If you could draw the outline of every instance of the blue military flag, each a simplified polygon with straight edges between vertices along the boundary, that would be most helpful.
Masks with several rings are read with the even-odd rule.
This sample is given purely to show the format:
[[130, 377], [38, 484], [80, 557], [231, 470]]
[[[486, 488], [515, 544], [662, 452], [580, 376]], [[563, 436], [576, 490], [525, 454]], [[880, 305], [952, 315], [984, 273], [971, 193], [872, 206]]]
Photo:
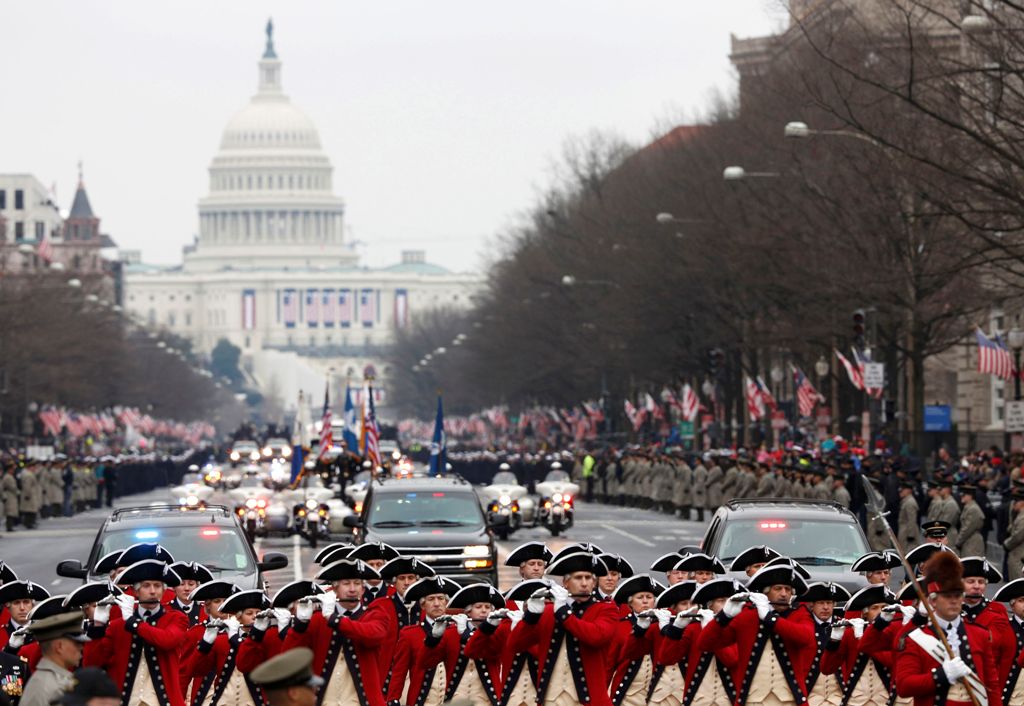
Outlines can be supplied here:
[[439, 394], [437, 404], [437, 410], [433, 435], [430, 449], [429, 476], [435, 476], [443, 474], [446, 470], [447, 465], [446, 456], [446, 438], [444, 430], [443, 409], [442, 399]]
[[357, 416], [357, 412], [352, 400], [350, 388], [346, 385], [346, 391], [344, 409], [344, 427], [343, 438], [348, 452], [357, 456], [359, 455], [359, 438], [356, 430], [358, 425]]

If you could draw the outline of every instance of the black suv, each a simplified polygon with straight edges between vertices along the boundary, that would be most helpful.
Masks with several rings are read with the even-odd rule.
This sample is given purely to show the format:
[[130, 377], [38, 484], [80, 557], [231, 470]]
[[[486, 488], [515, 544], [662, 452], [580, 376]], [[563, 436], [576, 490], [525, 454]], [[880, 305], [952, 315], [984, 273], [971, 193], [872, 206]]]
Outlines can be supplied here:
[[233, 513], [227, 507], [212, 505], [202, 510], [182, 511], [178, 505], [156, 505], [150, 506], [122, 508], [115, 511], [103, 522], [85, 563], [75, 559], [60, 561], [56, 571], [59, 576], [89, 580], [104, 580], [109, 577], [97, 575], [93, 569], [99, 559], [109, 553], [142, 542], [158, 543], [179, 561], [193, 561], [208, 567], [216, 579], [230, 580], [244, 590], [265, 588], [264, 572], [280, 569], [288, 566], [288, 558], [283, 554], [268, 551], [260, 562]]
[[472, 485], [459, 477], [415, 477], [411, 478], [378, 480], [370, 484], [360, 514], [344, 517], [344, 524], [355, 529], [355, 542], [386, 542], [404, 556], [416, 557], [429, 565], [439, 574], [464, 584], [486, 581], [498, 585], [497, 552], [492, 529], [485, 520], [478, 497]]
[[[849, 570], [854, 561], [869, 550], [865, 535], [855, 516], [847, 509], [834, 502], [793, 499], [734, 499], [721, 506], [712, 518], [701, 544], [703, 552], [719, 557], [727, 567], [738, 554], [751, 546], [766, 545], [802, 564], [811, 574], [811, 581], [831, 581], [841, 584], [852, 592], [866, 585], [864, 577]], [[734, 577], [742, 579], [747, 578], [736, 573]]]

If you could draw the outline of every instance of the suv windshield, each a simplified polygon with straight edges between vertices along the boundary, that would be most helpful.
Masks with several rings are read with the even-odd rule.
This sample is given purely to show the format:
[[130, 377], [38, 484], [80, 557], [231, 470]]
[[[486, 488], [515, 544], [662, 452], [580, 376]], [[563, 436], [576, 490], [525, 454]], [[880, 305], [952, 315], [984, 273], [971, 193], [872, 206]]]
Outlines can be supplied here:
[[96, 559], [112, 551], [124, 549], [138, 542], [157, 542], [171, 553], [178, 561], [194, 561], [214, 570], [248, 573], [255, 570], [251, 563], [241, 536], [232, 530], [218, 527], [184, 526], [166, 526], [151, 530], [136, 528], [110, 531], [104, 535], [97, 551]]
[[816, 520], [789, 520], [732, 518], [724, 525], [721, 540], [715, 553], [727, 565], [742, 551], [754, 545], [766, 545], [789, 557], [809, 566], [830, 566], [849, 565], [869, 550], [854, 523]]
[[403, 493], [374, 493], [372, 506], [369, 511], [369, 526], [377, 528], [420, 526], [431, 527], [456, 526], [479, 527], [483, 525], [483, 519], [477, 498], [474, 494], [462, 492], [431, 491], [419, 492], [412, 491]]

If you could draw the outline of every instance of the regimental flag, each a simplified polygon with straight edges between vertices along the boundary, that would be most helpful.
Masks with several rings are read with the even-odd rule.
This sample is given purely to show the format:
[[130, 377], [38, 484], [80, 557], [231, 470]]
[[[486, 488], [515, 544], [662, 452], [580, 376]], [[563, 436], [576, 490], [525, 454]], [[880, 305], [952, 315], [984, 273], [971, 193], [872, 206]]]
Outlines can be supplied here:
[[836, 349], [834, 353], [837, 358], [843, 366], [846, 371], [851, 382], [857, 390], [864, 390], [864, 384], [863, 375], [860, 369], [856, 367]]
[[348, 289], [340, 289], [338, 295], [339, 317], [339, 321], [342, 328], [347, 328], [351, 326], [354, 319], [353, 312], [353, 308], [354, 300], [352, 290]]
[[297, 290], [293, 289], [285, 289], [282, 293], [282, 315], [285, 326], [289, 328], [294, 328], [298, 319], [298, 311], [299, 307], [298, 294]]
[[307, 289], [305, 293], [305, 318], [307, 323], [310, 328], [316, 328], [319, 324], [320, 316], [319, 312], [320, 294], [318, 289]]
[[988, 338], [979, 327], [975, 333], [978, 345], [978, 372], [994, 375], [1000, 378], [1007, 379], [1014, 377], [1015, 371], [1014, 361], [1008, 348], [998, 334], [992, 339]]
[[343, 434], [343, 439], [348, 451], [353, 454], [359, 455], [359, 435], [356, 430], [360, 427], [360, 423], [356, 408], [353, 402], [350, 388], [347, 384], [344, 411], [344, 420], [345, 426]]
[[799, 412], [802, 417], [808, 417], [813, 414], [815, 406], [820, 402], [824, 402], [824, 399], [811, 383], [807, 377], [799, 368], [795, 366], [791, 366], [798, 404]]
[[335, 293], [333, 289], [323, 289], [321, 298], [322, 306], [321, 314], [324, 327], [334, 327], [337, 319], [337, 311]]
[[699, 412], [700, 404], [698, 395], [689, 384], [685, 384], [682, 389], [681, 398], [682, 396], [682, 406], [681, 415], [684, 420], [692, 422], [695, 420]]
[[439, 394], [437, 401], [437, 408], [434, 428], [432, 440], [430, 447], [429, 469], [428, 476], [434, 476], [443, 475], [447, 467], [446, 442], [446, 436], [444, 430], [444, 422], [442, 398]]
[[751, 421], [757, 421], [766, 416], [765, 403], [764, 398], [761, 393], [761, 389], [756, 381], [747, 376], [745, 379], [745, 395], [748, 413]]
[[364, 327], [372, 327], [375, 321], [376, 316], [375, 301], [375, 292], [371, 289], [361, 289], [359, 296], [359, 312], [360, 320]]
[[332, 429], [331, 425], [332, 421], [332, 415], [329, 403], [329, 382], [325, 387], [325, 394], [321, 420], [321, 428], [319, 440], [319, 444], [318, 459], [322, 459], [325, 455], [327, 451], [333, 448], [333, 444]]
[[256, 326], [256, 293], [255, 289], [246, 289], [242, 291], [242, 326], [244, 330], [253, 330]]
[[395, 328], [404, 328], [408, 323], [408, 290], [404, 289], [397, 289], [395, 292], [394, 310]]

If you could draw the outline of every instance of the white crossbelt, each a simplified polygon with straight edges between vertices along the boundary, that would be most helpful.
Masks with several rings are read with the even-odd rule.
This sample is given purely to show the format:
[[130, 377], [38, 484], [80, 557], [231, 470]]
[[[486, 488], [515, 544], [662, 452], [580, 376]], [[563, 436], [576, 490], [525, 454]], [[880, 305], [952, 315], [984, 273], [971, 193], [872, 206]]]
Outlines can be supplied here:
[[[942, 643], [935, 637], [926, 633], [919, 627], [909, 633], [909, 637], [934, 659], [941, 664], [950, 659], [949, 655]], [[977, 700], [979, 706], [988, 706], [987, 691], [978, 676], [972, 669], [964, 678]]]

